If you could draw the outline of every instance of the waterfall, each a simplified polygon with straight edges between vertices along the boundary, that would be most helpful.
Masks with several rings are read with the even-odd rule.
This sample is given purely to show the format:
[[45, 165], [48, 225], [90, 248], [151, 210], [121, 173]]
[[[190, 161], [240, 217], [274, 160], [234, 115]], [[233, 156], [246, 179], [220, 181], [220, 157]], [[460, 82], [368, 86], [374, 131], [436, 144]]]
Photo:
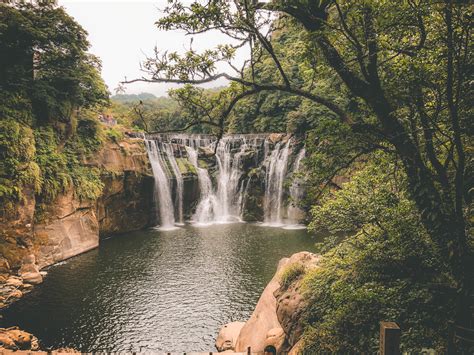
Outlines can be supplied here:
[[172, 145], [167, 143], [163, 143], [163, 148], [173, 171], [174, 176], [176, 179], [176, 202], [178, 214], [178, 221], [181, 225], [184, 222], [183, 217], [183, 188], [184, 184], [183, 177], [180, 170], [175, 157], [174, 150]]
[[298, 154], [295, 161], [292, 171], [293, 173], [292, 182], [289, 188], [290, 200], [290, 204], [288, 207], [288, 221], [289, 225], [285, 228], [305, 228], [304, 225], [299, 224], [304, 217], [304, 212], [297, 206], [303, 197], [304, 191], [301, 186], [302, 179], [297, 175], [300, 171], [301, 160], [305, 157], [305, 148], [303, 147]]
[[282, 209], [282, 203], [284, 182], [287, 170], [287, 167], [290, 139], [283, 145], [283, 149], [280, 142], [278, 143], [267, 158], [266, 163], [265, 196], [264, 210], [265, 212], [265, 224], [271, 226], [282, 226], [283, 222]]
[[[245, 138], [237, 139], [239, 140], [224, 138], [219, 143], [217, 150], [217, 158], [219, 169], [217, 195], [220, 208], [217, 212], [216, 217], [218, 221], [223, 222], [241, 221], [241, 209], [242, 187], [239, 182], [243, 172], [240, 168], [241, 158], [248, 146]], [[238, 151], [234, 153], [234, 145], [240, 143], [240, 147]]]
[[200, 224], [208, 224], [214, 221], [214, 217], [219, 208], [218, 202], [213, 190], [211, 179], [207, 170], [199, 167], [198, 160], [198, 153], [194, 147], [186, 146], [186, 151], [187, 151], [189, 160], [196, 170], [200, 189], [200, 200], [199, 202], [192, 220]]
[[[191, 222], [197, 225], [208, 225], [214, 223], [227, 223], [243, 221], [244, 208], [257, 208], [264, 217], [263, 225], [270, 226], [297, 227], [299, 221], [303, 219], [302, 212], [296, 206], [304, 194], [296, 177], [290, 186], [285, 186], [286, 177], [298, 172], [305, 153], [304, 148], [299, 151], [291, 167], [287, 167], [292, 150], [291, 139], [285, 141], [283, 134], [227, 135], [217, 141], [214, 136], [203, 134], [181, 134], [171, 133], [146, 136], [146, 143], [155, 179], [155, 199], [157, 203], [158, 216], [162, 228], [172, 228], [176, 223], [184, 223], [183, 206], [185, 181], [195, 181], [199, 187], [199, 195], [195, 195], [191, 206], [185, 206]], [[250, 186], [261, 186], [261, 191], [257, 196]], [[193, 170], [181, 170], [185, 166], [194, 166]], [[247, 195], [251, 196], [251, 205], [247, 205]], [[259, 182], [258, 177], [264, 174], [264, 181]], [[288, 195], [290, 200], [288, 207], [286, 201]], [[250, 170], [256, 170], [249, 175]]]
[[174, 208], [172, 200], [170, 182], [167, 176], [165, 168], [166, 164], [158, 148], [157, 143], [153, 140], [146, 140], [146, 145], [149, 158], [155, 180], [154, 196], [155, 206], [158, 206], [157, 211], [157, 217], [161, 224], [161, 229], [173, 229], [175, 221], [174, 214]]

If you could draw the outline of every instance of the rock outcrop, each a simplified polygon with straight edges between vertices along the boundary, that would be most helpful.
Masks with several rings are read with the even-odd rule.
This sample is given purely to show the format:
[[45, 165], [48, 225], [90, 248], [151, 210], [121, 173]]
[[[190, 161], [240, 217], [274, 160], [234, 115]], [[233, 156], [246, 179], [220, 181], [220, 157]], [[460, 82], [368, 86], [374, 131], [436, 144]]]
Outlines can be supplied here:
[[154, 207], [153, 198], [153, 176], [150, 168], [146, 150], [141, 139], [130, 139], [117, 144], [109, 144], [102, 150], [93, 163], [103, 171], [102, 178], [104, 185], [103, 195], [97, 200], [96, 213], [101, 237], [106, 237], [115, 234], [138, 230], [152, 225], [156, 222], [153, 212]]
[[301, 346], [300, 340], [302, 333], [301, 315], [304, 309], [304, 299], [299, 292], [299, 283], [297, 278], [285, 289], [281, 289], [280, 282], [284, 270], [292, 264], [301, 263], [307, 270], [317, 267], [321, 256], [308, 252], [301, 252], [279, 261], [277, 272], [264, 290], [250, 318], [241, 328], [234, 346], [232, 348], [230, 339], [235, 336], [235, 328], [231, 338], [229, 330], [236, 322], [227, 324], [221, 329], [216, 346], [219, 351], [230, 350], [237, 352], [246, 352], [249, 346], [253, 352], [262, 352], [271, 349], [277, 352], [277, 354], [284, 353], [297, 354]]
[[4, 349], [11, 350], [30, 350], [35, 351], [39, 349], [38, 340], [36, 337], [29, 333], [21, 330], [17, 327], [12, 327], [10, 328], [0, 328], [0, 354]]
[[37, 255], [38, 264], [40, 268], [53, 264], [97, 247], [99, 229], [98, 222], [96, 217], [94, 201], [79, 201], [75, 198], [73, 189], [71, 188], [63, 194], [59, 195], [52, 204], [48, 204], [42, 212], [43, 216], [40, 222], [34, 226], [33, 252]]

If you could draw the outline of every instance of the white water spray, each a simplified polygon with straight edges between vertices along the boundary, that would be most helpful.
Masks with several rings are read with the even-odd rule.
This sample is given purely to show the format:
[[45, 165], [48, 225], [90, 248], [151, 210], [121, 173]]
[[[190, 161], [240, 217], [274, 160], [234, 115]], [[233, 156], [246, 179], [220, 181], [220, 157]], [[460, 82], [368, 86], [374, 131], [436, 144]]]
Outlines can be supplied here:
[[171, 195], [171, 188], [169, 180], [165, 170], [165, 163], [155, 141], [151, 140], [146, 140], [146, 146], [153, 173], [155, 180], [154, 196], [155, 206], [158, 206], [157, 211], [157, 216], [160, 222], [160, 228], [164, 230], [175, 228], [174, 208]]

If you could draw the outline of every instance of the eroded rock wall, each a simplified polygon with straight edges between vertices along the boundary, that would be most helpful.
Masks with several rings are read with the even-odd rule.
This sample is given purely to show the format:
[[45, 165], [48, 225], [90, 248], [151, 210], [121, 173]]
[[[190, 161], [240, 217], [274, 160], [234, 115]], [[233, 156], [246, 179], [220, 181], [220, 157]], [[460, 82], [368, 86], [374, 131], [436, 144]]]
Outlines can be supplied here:
[[8, 216], [1, 216], [0, 223], [0, 260], [3, 266], [0, 271], [0, 280], [7, 279], [9, 274], [18, 273], [28, 256], [32, 255], [36, 257], [35, 267], [39, 269], [95, 248], [99, 243], [99, 235], [106, 236], [145, 228], [155, 224], [153, 196], [153, 178], [146, 151], [142, 139], [126, 139], [118, 143], [108, 143], [91, 159], [83, 163], [100, 169], [104, 187], [102, 196], [97, 200], [82, 201], [77, 198], [72, 187], [57, 196], [52, 203], [44, 204], [38, 203], [33, 192], [25, 189], [22, 200]]
[[154, 182], [145, 147], [140, 139], [130, 139], [117, 144], [110, 144], [104, 148], [92, 163], [102, 169], [102, 179], [104, 186], [103, 194], [96, 202], [96, 215], [99, 225], [100, 236], [105, 237], [115, 234], [137, 230], [152, 226], [155, 222], [153, 195], [153, 186]]

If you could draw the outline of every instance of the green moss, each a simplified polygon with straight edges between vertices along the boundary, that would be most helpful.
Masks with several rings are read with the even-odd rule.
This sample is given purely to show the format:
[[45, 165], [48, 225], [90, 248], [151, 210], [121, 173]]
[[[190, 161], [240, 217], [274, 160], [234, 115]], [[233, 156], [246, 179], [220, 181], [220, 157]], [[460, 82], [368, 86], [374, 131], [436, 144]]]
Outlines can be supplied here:
[[201, 168], [208, 170], [209, 166], [209, 165], [205, 160], [201, 159], [199, 159], [198, 162], [198, 166]]
[[188, 159], [184, 158], [176, 158], [179, 170], [180, 170], [181, 174], [185, 175], [190, 174], [196, 174], [196, 168], [190, 163]]
[[108, 140], [114, 143], [117, 143], [124, 139], [124, 133], [116, 127], [110, 127], [105, 130], [105, 134]]
[[83, 166], [78, 166], [72, 173], [72, 177], [75, 189], [76, 198], [77, 197], [81, 200], [94, 200], [100, 197], [102, 193], [104, 185], [100, 178], [100, 169]]
[[58, 150], [58, 143], [57, 138], [52, 128], [41, 128], [35, 131], [36, 149], [37, 153], [35, 159], [41, 171], [41, 178], [42, 184], [40, 194], [44, 201], [52, 201], [58, 194], [62, 192], [70, 186], [72, 182], [68, 169], [68, 160], [66, 155]]
[[289, 286], [303, 275], [305, 274], [306, 270], [303, 264], [299, 263], [293, 263], [288, 266], [281, 272], [280, 277], [280, 282], [281, 288], [285, 290], [289, 288]]

